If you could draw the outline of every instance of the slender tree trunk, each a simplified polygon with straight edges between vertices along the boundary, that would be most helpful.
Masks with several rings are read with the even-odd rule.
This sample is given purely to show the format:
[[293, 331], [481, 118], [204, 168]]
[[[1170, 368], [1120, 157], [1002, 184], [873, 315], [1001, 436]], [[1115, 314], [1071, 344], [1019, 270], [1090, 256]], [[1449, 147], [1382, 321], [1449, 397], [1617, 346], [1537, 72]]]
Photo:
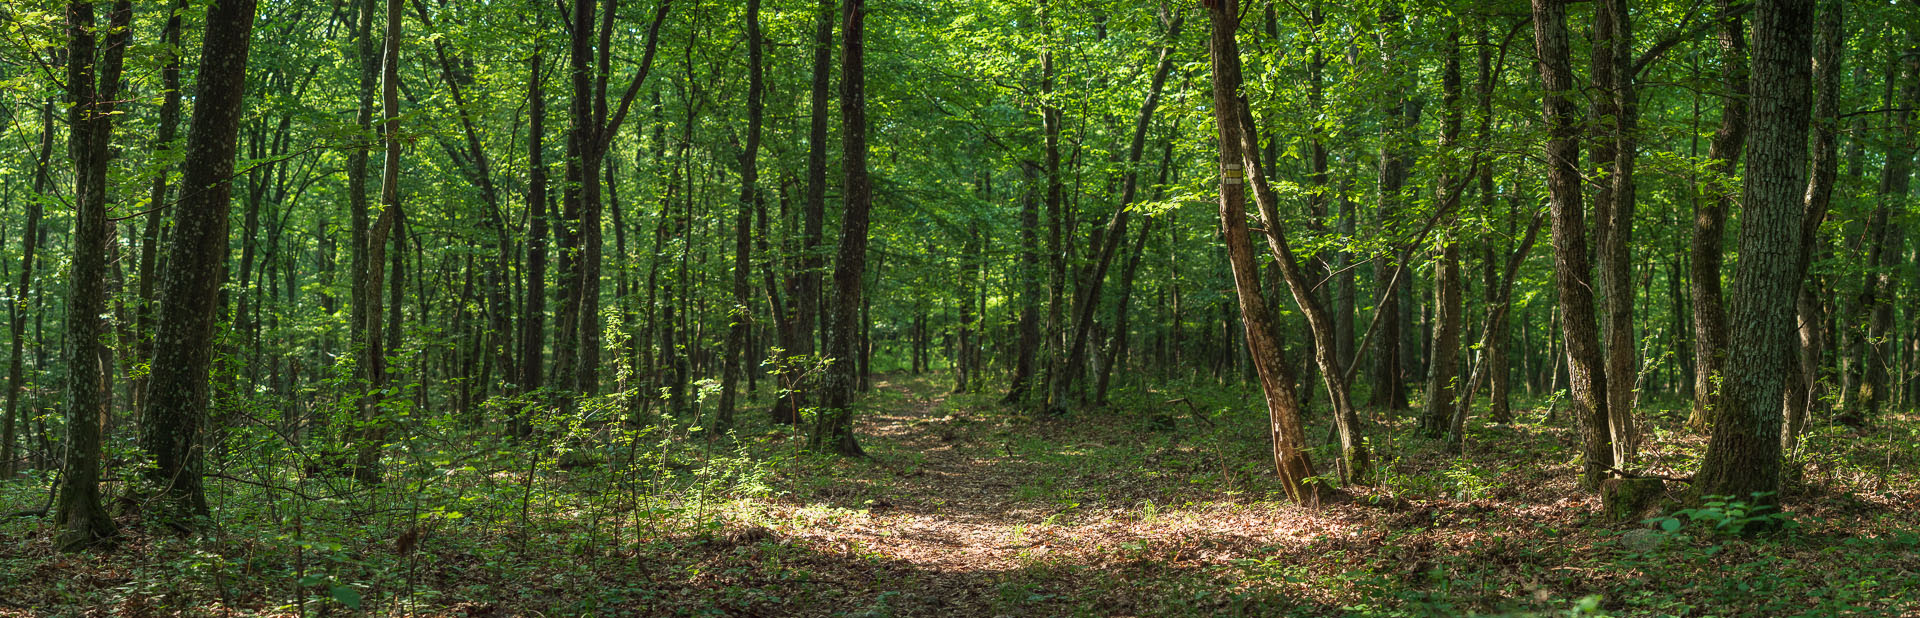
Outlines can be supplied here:
[[[817, 10], [812, 62], [807, 163], [807, 185], [802, 211], [801, 250], [795, 264], [793, 280], [794, 325], [792, 338], [782, 343], [790, 359], [805, 359], [813, 355], [816, 349], [814, 342], [820, 338], [821, 272], [824, 267], [823, 227], [828, 145], [832, 47], [835, 0], [820, 0]], [[789, 361], [781, 382], [788, 391], [772, 409], [775, 422], [794, 424], [800, 423], [800, 409], [807, 406], [811, 393], [807, 372], [811, 363]]]
[[844, 202], [838, 257], [834, 273], [835, 294], [831, 308], [828, 335], [830, 363], [822, 390], [824, 411], [812, 440], [814, 449], [830, 449], [844, 456], [864, 456], [853, 431], [851, 406], [857, 382], [855, 362], [865, 271], [871, 196], [867, 165], [864, 63], [864, 0], [845, 0], [843, 6], [840, 98], [843, 142]]
[[1631, 246], [1633, 217], [1636, 205], [1634, 178], [1638, 105], [1634, 85], [1631, 19], [1626, 0], [1599, 0], [1596, 9], [1592, 81], [1604, 90], [1595, 94], [1595, 115], [1604, 129], [1592, 154], [1605, 170], [1594, 202], [1596, 243], [1604, 318], [1609, 427], [1616, 466], [1627, 467], [1635, 450], [1632, 413], [1635, 400], [1636, 348], [1633, 326], [1634, 305]]
[[159, 285], [158, 318], [148, 403], [143, 412], [141, 446], [155, 459], [147, 480], [164, 490], [163, 519], [177, 526], [191, 526], [189, 518], [208, 513], [201, 480], [204, 445], [200, 443], [201, 427], [206, 422], [221, 273], [228, 254], [228, 217], [239, 122], [243, 114], [247, 62], [256, 3], [251, 0], [224, 0], [209, 7], [185, 155], [180, 200], [174, 208], [174, 219]]
[[747, 98], [748, 127], [745, 148], [740, 155], [741, 177], [739, 208], [735, 218], [735, 248], [733, 264], [733, 303], [720, 398], [717, 414], [717, 434], [724, 436], [733, 427], [736, 392], [741, 376], [746, 344], [752, 324], [750, 273], [751, 267], [751, 215], [759, 205], [757, 160], [761, 136], [763, 93], [759, 18], [760, 0], [746, 0], [746, 27], [749, 82]]
[[107, 169], [112, 157], [110, 142], [124, 50], [129, 41], [130, 5], [124, 0], [115, 4], [107, 24], [104, 45], [98, 38], [93, 1], [77, 0], [66, 6], [68, 41], [66, 83], [71, 105], [69, 112], [69, 155], [74, 164], [74, 207], [71, 261], [67, 272], [68, 290], [64, 359], [67, 371], [65, 390], [67, 441], [55, 519], [61, 529], [58, 545], [64, 551], [84, 550], [105, 543], [117, 535], [116, 525], [102, 507], [99, 490], [104, 420], [110, 395], [106, 385], [112, 371], [100, 353], [105, 344], [105, 269], [111, 235], [106, 215]]
[[1720, 0], [1721, 24], [1719, 36], [1723, 80], [1729, 92], [1723, 100], [1720, 124], [1709, 145], [1709, 181], [1706, 186], [1707, 197], [1699, 202], [1695, 212], [1691, 256], [1690, 280], [1694, 319], [1695, 359], [1694, 400], [1688, 426], [1698, 431], [1706, 429], [1714, 406], [1728, 339], [1726, 310], [1721, 291], [1724, 233], [1728, 208], [1733, 204], [1735, 188], [1721, 179], [1732, 175], [1746, 140], [1749, 86], [1744, 22], [1729, 0]]
[[41, 106], [41, 135], [32, 182], [32, 192], [27, 200], [19, 275], [8, 305], [10, 316], [9, 362], [5, 400], [4, 419], [0, 421], [0, 475], [10, 479], [17, 470], [16, 428], [20, 418], [20, 395], [24, 388], [23, 350], [28, 315], [39, 315], [44, 311], [27, 311], [27, 298], [32, 297], [36, 269], [35, 260], [42, 233], [43, 201], [53, 160], [54, 124], [53, 104], [50, 100]]
[[1844, 36], [1844, 0], [1821, 1], [1815, 25], [1812, 114], [1814, 135], [1808, 184], [1804, 195], [1798, 271], [1804, 285], [1797, 297], [1799, 354], [1788, 356], [1784, 407], [1785, 425], [1782, 437], [1782, 452], [1789, 456], [1795, 455], [1817, 387], [1825, 336], [1821, 304], [1814, 294], [1819, 284], [1805, 279], [1815, 248], [1820, 242], [1818, 230], [1830, 207], [1838, 166], [1838, 103], [1841, 85], [1840, 74]]
[[[1853, 361], [1861, 368], [1857, 391], [1840, 416], [1842, 423], [1858, 426], [1876, 417], [1896, 396], [1892, 376], [1900, 355], [1894, 321], [1895, 306], [1898, 301], [1898, 265], [1904, 258], [1904, 230], [1896, 218], [1901, 204], [1909, 194], [1913, 166], [1915, 106], [1920, 106], [1920, 57], [1908, 52], [1900, 61], [1899, 80], [1894, 82], [1894, 67], [1889, 67], [1888, 108], [1899, 110], [1888, 114], [1886, 134], [1890, 137], [1876, 201], [1866, 229], [1869, 239], [1866, 254], [1867, 269], [1856, 314], [1865, 324], [1864, 340], [1855, 335]], [[1894, 83], [1903, 84], [1898, 98], [1893, 98]]]
[[1273, 442], [1275, 470], [1289, 498], [1302, 505], [1317, 506], [1322, 496], [1321, 487], [1306, 480], [1316, 474], [1307, 451], [1301, 412], [1290, 365], [1284, 361], [1270, 325], [1268, 309], [1261, 295], [1244, 205], [1245, 189], [1242, 166], [1257, 159], [1257, 152], [1244, 149], [1251, 123], [1243, 119], [1244, 112], [1238, 93], [1241, 82], [1239, 52], [1234, 36], [1239, 16], [1236, 0], [1214, 0], [1209, 11], [1211, 20], [1210, 59], [1214, 75], [1212, 91], [1220, 149], [1220, 218], [1238, 298], [1243, 327], [1253, 366], [1258, 373], [1270, 415], [1269, 429]]
[[1566, 0], [1532, 0], [1536, 46], [1544, 94], [1543, 113], [1550, 132], [1545, 148], [1552, 213], [1552, 232], [1555, 255], [1555, 276], [1563, 318], [1562, 327], [1566, 344], [1572, 411], [1583, 436], [1582, 488], [1595, 491], [1614, 463], [1610, 435], [1605, 370], [1595, 325], [1595, 311], [1579, 167], [1579, 117], [1569, 97], [1575, 87], [1566, 30]]
[[1695, 482], [1696, 496], [1726, 495], [1760, 504], [1779, 504], [1783, 369], [1794, 348], [1792, 337], [1799, 286], [1811, 83], [1809, 57], [1812, 45], [1813, 0], [1757, 0], [1755, 4], [1752, 88], [1752, 142], [1747, 151], [1739, 262], [1735, 275], [1734, 302], [1730, 311], [1730, 343], [1723, 394], [1713, 417], [1713, 434]]
[[[1145, 246], [1152, 233], [1157, 217], [1147, 216], [1143, 220], [1127, 262], [1123, 268], [1118, 288], [1113, 318], [1112, 341], [1106, 352], [1106, 359], [1101, 365], [1096, 386], [1095, 405], [1106, 405], [1111, 375], [1116, 366], [1127, 362], [1130, 344], [1130, 309], [1134, 283], [1144, 256]], [[1174, 140], [1170, 139], [1164, 143], [1154, 194], [1155, 201], [1162, 197], [1172, 168], [1171, 161]], [[1179, 123], [1177, 118], [1170, 134], [1179, 134]]]
[[[1376, 319], [1379, 331], [1374, 360], [1374, 387], [1369, 405], [1390, 410], [1407, 408], [1407, 398], [1402, 377], [1406, 360], [1402, 356], [1402, 319], [1404, 296], [1396, 288], [1404, 289], [1406, 277], [1400, 277], [1401, 284], [1394, 284], [1396, 265], [1384, 258], [1375, 263], [1375, 313], [1384, 313], [1385, 319]], [[1401, 150], [1404, 131], [1409, 124], [1407, 110], [1411, 105], [1403, 86], [1395, 86], [1395, 98], [1387, 103], [1382, 121], [1378, 179], [1379, 183], [1378, 217], [1384, 226], [1398, 213], [1407, 172], [1406, 156]], [[1399, 72], [1395, 52], [1385, 33], [1397, 28], [1403, 19], [1398, 6], [1390, 2], [1381, 9], [1379, 19], [1382, 30], [1382, 65], [1399, 80], [1407, 79]], [[1385, 255], [1397, 253], [1391, 247]]]
[[[1436, 306], [1435, 325], [1428, 365], [1427, 399], [1421, 427], [1422, 433], [1429, 438], [1442, 438], [1451, 428], [1456, 392], [1462, 317], [1461, 271], [1458, 242], [1449, 231], [1439, 234], [1440, 254], [1435, 266], [1434, 286]], [[1460, 101], [1462, 88], [1458, 26], [1449, 34], [1442, 81], [1444, 116], [1439, 144], [1442, 157], [1451, 157], [1458, 144], [1462, 120]], [[1436, 203], [1447, 204], [1457, 201], [1460, 186], [1452, 172], [1442, 173], [1437, 182]]]
[[[181, 48], [182, 14], [187, 10], [187, 0], [176, 0], [160, 35], [165, 60], [161, 72], [162, 104], [159, 114], [153, 146], [155, 159], [161, 159], [175, 146], [182, 104], [181, 83]], [[167, 210], [156, 210], [145, 214], [140, 245], [138, 301], [136, 307], [134, 356], [140, 362], [150, 361], [155, 317], [155, 283], [158, 277], [158, 257], [163, 225], [168, 218]], [[169, 173], [155, 173], [151, 188], [148, 203], [155, 206], [167, 203]], [[142, 374], [132, 380], [130, 388], [135, 401], [136, 415], [145, 404], [146, 386], [150, 375]]]
[[[362, 421], [368, 424], [360, 436], [354, 471], [355, 480], [371, 484], [381, 481], [380, 446], [385, 437], [380, 407], [390, 384], [386, 360], [392, 350], [387, 336], [398, 338], [397, 328], [388, 331], [388, 324], [397, 327], [400, 296], [402, 245], [397, 239], [405, 237], [398, 232], [400, 208], [398, 186], [401, 145], [398, 133], [398, 70], [402, 15], [402, 0], [387, 0], [381, 66], [381, 115], [380, 134], [384, 146], [380, 195], [381, 208], [367, 229], [365, 286], [367, 333], [366, 358], [369, 391], [361, 407]], [[387, 292], [384, 270], [390, 257], [386, 254], [390, 241], [394, 244], [393, 263], [392, 315], [384, 315], [382, 294]]]
[[1064, 387], [1069, 380], [1066, 376], [1065, 323], [1067, 272], [1065, 236], [1068, 223], [1064, 200], [1064, 182], [1061, 169], [1060, 137], [1062, 131], [1063, 113], [1054, 96], [1057, 73], [1053, 24], [1048, 0], [1041, 0], [1039, 8], [1044, 40], [1041, 55], [1041, 108], [1043, 139], [1043, 163], [1046, 180], [1045, 204], [1047, 224], [1046, 250], [1047, 260], [1047, 305], [1043, 328], [1045, 369], [1042, 375], [1043, 397], [1040, 408], [1044, 411], [1056, 410], [1065, 406]]
[[1146, 96], [1137, 113], [1125, 160], [1120, 201], [1099, 233], [1096, 253], [1082, 269], [1078, 281], [1082, 282], [1073, 304], [1075, 314], [1064, 371], [1058, 379], [1063, 383], [1059, 390], [1075, 394], [1076, 399], [1084, 399], [1084, 394], [1073, 387], [1084, 373], [1088, 340], [1098, 307], [1104, 280], [1114, 255], [1124, 239], [1130, 216], [1130, 208], [1138, 189], [1138, 170], [1145, 144], [1146, 136], [1159, 102], [1161, 91], [1173, 66], [1173, 44], [1178, 38], [1184, 19], [1184, 14], [1174, 14], [1166, 25], [1167, 30]]
[[1036, 196], [1037, 191], [1036, 166], [1029, 162], [1022, 162], [1024, 184], [1021, 195], [1020, 232], [1022, 252], [1017, 274], [1020, 284], [1019, 316], [1017, 322], [1017, 340], [1014, 352], [1014, 366], [1008, 392], [1000, 403], [1024, 405], [1033, 388], [1036, 351], [1040, 344], [1038, 309], [1041, 291], [1038, 236], [1039, 208]]
[[[544, 154], [545, 95], [542, 90], [542, 42], [536, 36], [535, 51], [530, 59], [527, 97], [529, 113], [528, 144], [528, 185], [526, 199], [528, 214], [525, 267], [526, 287], [521, 320], [518, 387], [521, 394], [535, 393], [543, 387], [544, 375], [547, 366], [544, 362], [548, 216], [547, 199], [547, 172]], [[509, 421], [509, 434], [517, 439], [531, 436], [531, 425], [525, 410], [514, 412]]]

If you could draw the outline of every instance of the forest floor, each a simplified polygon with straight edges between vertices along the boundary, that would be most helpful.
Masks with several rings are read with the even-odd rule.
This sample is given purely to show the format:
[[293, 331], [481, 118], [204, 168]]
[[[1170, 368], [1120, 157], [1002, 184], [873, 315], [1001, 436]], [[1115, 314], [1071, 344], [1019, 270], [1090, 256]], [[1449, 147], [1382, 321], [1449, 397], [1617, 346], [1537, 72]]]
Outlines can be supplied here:
[[[1725, 528], [1769, 518], [1705, 516], [1668, 524], [1606, 521], [1597, 499], [1574, 486], [1575, 435], [1540, 410], [1523, 411], [1513, 425], [1473, 425], [1464, 456], [1446, 455], [1438, 444], [1408, 440], [1413, 418], [1372, 413], [1380, 477], [1341, 502], [1312, 510], [1286, 503], [1271, 477], [1263, 408], [1250, 391], [1201, 381], [1120, 393], [1110, 407], [1052, 418], [1013, 413], [984, 395], [951, 395], [947, 376], [880, 375], [863, 402], [858, 433], [870, 457], [852, 460], [810, 453], [794, 430], [752, 419], [735, 448], [709, 446], [694, 433], [642, 434], [639, 440], [594, 442], [601, 457], [514, 459], [508, 449], [460, 448], [459, 442], [410, 447], [385, 491], [362, 491], [235, 467], [221, 474], [251, 482], [215, 483], [217, 529], [200, 539], [179, 539], [124, 516], [125, 538], [116, 550], [82, 555], [55, 554], [46, 518], [12, 517], [0, 524], [0, 616], [110, 615], [731, 616], [1591, 615], [1652, 616], [1920, 616], [1920, 417], [1892, 414], [1865, 431], [1822, 426], [1812, 433], [1785, 502], [1791, 519], [1781, 532], [1740, 537]], [[1689, 475], [1706, 442], [1678, 428], [1678, 413], [1649, 409], [1640, 470], [1674, 476]], [[0, 510], [29, 509], [44, 501], [44, 485], [16, 482], [0, 486]]]

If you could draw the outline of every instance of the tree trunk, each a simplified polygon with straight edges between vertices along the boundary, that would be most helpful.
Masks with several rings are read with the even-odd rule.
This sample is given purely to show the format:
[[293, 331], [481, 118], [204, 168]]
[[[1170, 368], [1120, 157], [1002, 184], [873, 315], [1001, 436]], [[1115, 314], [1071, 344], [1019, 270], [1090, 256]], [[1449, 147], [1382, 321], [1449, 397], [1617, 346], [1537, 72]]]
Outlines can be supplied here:
[[1813, 0], [1757, 0], [1755, 5], [1752, 85], [1752, 143], [1747, 150], [1739, 261], [1735, 275], [1734, 302], [1730, 311], [1730, 344], [1720, 406], [1713, 416], [1713, 435], [1695, 482], [1696, 496], [1722, 495], [1759, 504], [1779, 504], [1783, 381], [1781, 371], [1793, 350], [1794, 314], [1801, 278], [1799, 270], [1806, 176]]
[[1723, 100], [1720, 124], [1709, 145], [1709, 181], [1706, 188], [1707, 198], [1699, 202], [1695, 212], [1689, 276], [1694, 318], [1695, 360], [1694, 399], [1688, 426], [1698, 431], [1706, 429], [1714, 406], [1728, 339], [1725, 304], [1722, 299], [1723, 241], [1727, 212], [1734, 199], [1734, 187], [1720, 179], [1732, 175], [1746, 139], [1749, 83], [1745, 37], [1742, 16], [1732, 7], [1732, 0], [1720, 0], [1721, 23], [1719, 38], [1723, 79], [1729, 93]]
[[1614, 464], [1610, 436], [1605, 370], [1595, 325], [1595, 311], [1579, 167], [1578, 135], [1580, 120], [1569, 96], [1575, 86], [1566, 31], [1566, 0], [1532, 0], [1532, 12], [1543, 92], [1543, 114], [1550, 133], [1545, 147], [1552, 214], [1552, 234], [1555, 253], [1555, 274], [1566, 346], [1572, 411], [1583, 436], [1582, 488], [1594, 492]]
[[143, 411], [141, 446], [154, 457], [154, 467], [148, 470], [148, 481], [165, 490], [164, 519], [177, 526], [189, 525], [189, 517], [208, 513], [201, 482], [203, 450], [199, 433], [206, 419], [221, 272], [228, 254], [228, 217], [239, 122], [243, 113], [247, 62], [256, 3], [251, 0], [233, 0], [210, 5], [182, 172], [182, 187], [205, 188], [183, 192], [177, 205], [160, 281], [159, 312], [147, 407]]
[[757, 160], [761, 137], [763, 84], [759, 18], [760, 0], [746, 0], [746, 27], [749, 82], [747, 97], [748, 128], [745, 148], [740, 154], [741, 183], [739, 204], [735, 219], [735, 246], [732, 281], [734, 294], [723, 374], [722, 388], [717, 413], [716, 434], [723, 436], [733, 428], [738, 384], [742, 376], [746, 344], [752, 324], [750, 272], [751, 268], [751, 216], [759, 205]]
[[[1375, 313], [1384, 315], [1384, 319], [1375, 318], [1379, 330], [1374, 359], [1374, 387], [1370, 400], [1370, 406], [1397, 411], [1408, 406], [1402, 378], [1406, 361], [1402, 352], [1402, 319], [1404, 294], [1396, 293], [1406, 288], [1406, 277], [1394, 277], [1398, 265], [1382, 258], [1375, 263]], [[1407, 120], [1407, 109], [1411, 104], [1403, 86], [1395, 86], [1393, 99], [1387, 103], [1382, 123], [1378, 175], [1379, 192], [1377, 214], [1382, 225], [1389, 225], [1398, 212], [1407, 175], [1405, 154], [1401, 151], [1404, 131], [1412, 123]], [[1398, 73], [1395, 51], [1384, 33], [1397, 27], [1403, 20], [1398, 6], [1390, 2], [1381, 9], [1379, 19], [1383, 33], [1381, 42], [1382, 66], [1389, 71]], [[1387, 256], [1398, 252], [1393, 248], [1388, 248]], [[1395, 81], [1406, 78], [1396, 74]]]
[[65, 390], [67, 441], [55, 519], [61, 529], [58, 545], [64, 551], [84, 550], [107, 542], [117, 534], [116, 526], [101, 505], [99, 492], [104, 418], [110, 393], [106, 386], [112, 372], [100, 354], [105, 344], [105, 268], [111, 234], [106, 214], [107, 168], [112, 156], [110, 144], [124, 50], [129, 41], [130, 5], [123, 0], [112, 7], [104, 45], [97, 40], [93, 1], [77, 0], [67, 6], [68, 43], [66, 84], [71, 104], [69, 112], [69, 155], [74, 164], [74, 207], [71, 262], [68, 271], [67, 330], [63, 356], [67, 371]]
[[789, 359], [803, 359], [784, 363], [787, 369], [782, 378], [782, 386], [789, 391], [772, 409], [775, 422], [794, 424], [800, 423], [800, 410], [807, 406], [812, 391], [807, 374], [812, 364], [804, 360], [813, 355], [816, 349], [814, 342], [820, 338], [821, 272], [824, 267], [823, 229], [828, 141], [833, 27], [835, 11], [834, 0], [821, 0], [817, 9], [811, 79], [807, 165], [807, 183], [802, 215], [801, 250], [795, 264], [793, 280], [794, 326], [791, 338], [783, 343]]
[[1210, 59], [1214, 75], [1212, 89], [1220, 151], [1220, 218], [1239, 303], [1244, 331], [1253, 366], [1257, 371], [1270, 415], [1269, 429], [1273, 443], [1275, 470], [1288, 497], [1301, 505], [1317, 506], [1322, 496], [1322, 487], [1306, 480], [1316, 474], [1307, 452], [1294, 379], [1270, 327], [1268, 309], [1260, 293], [1260, 285], [1244, 208], [1245, 192], [1241, 167], [1258, 156], [1245, 149], [1245, 133], [1251, 123], [1245, 122], [1238, 91], [1241, 83], [1239, 52], [1234, 36], [1239, 16], [1236, 0], [1215, 0], [1209, 11], [1212, 25]]
[[36, 271], [35, 260], [41, 234], [40, 225], [44, 210], [42, 198], [45, 194], [53, 161], [54, 125], [53, 103], [49, 100], [41, 106], [41, 135], [32, 182], [32, 193], [27, 200], [19, 278], [7, 304], [10, 315], [10, 334], [8, 374], [5, 398], [4, 420], [0, 420], [0, 475], [11, 479], [17, 470], [16, 428], [20, 418], [20, 395], [24, 387], [23, 349], [28, 315], [40, 315], [43, 311], [27, 311], [26, 299], [32, 295]]
[[1036, 166], [1028, 162], [1022, 162], [1025, 183], [1022, 189], [1020, 218], [1021, 254], [1017, 277], [1020, 282], [1020, 299], [1014, 367], [1007, 394], [1001, 400], [1002, 404], [1024, 405], [1033, 388], [1036, 351], [1040, 343], [1038, 316], [1039, 299], [1041, 294], [1038, 238], [1039, 212], [1036, 196]]
[[1791, 457], [1797, 450], [1799, 438], [1816, 394], [1825, 336], [1821, 304], [1814, 291], [1818, 284], [1805, 278], [1813, 257], [1814, 248], [1820, 242], [1818, 230], [1830, 208], [1832, 193], [1837, 176], [1838, 103], [1841, 85], [1840, 68], [1845, 41], [1843, 28], [1845, 1], [1827, 0], [1821, 3], [1815, 25], [1817, 32], [1814, 50], [1812, 115], [1814, 132], [1808, 185], [1804, 196], [1798, 270], [1803, 286], [1797, 297], [1798, 317], [1799, 355], [1789, 355], [1786, 375], [1787, 387], [1784, 405], [1785, 425], [1782, 435], [1782, 452]]
[[1040, 56], [1041, 74], [1041, 108], [1043, 139], [1043, 168], [1046, 178], [1045, 206], [1047, 223], [1046, 254], [1048, 259], [1047, 276], [1047, 309], [1044, 318], [1044, 342], [1040, 349], [1044, 351], [1045, 367], [1042, 377], [1044, 387], [1040, 410], [1049, 412], [1065, 405], [1063, 388], [1066, 383], [1066, 351], [1063, 347], [1065, 323], [1067, 266], [1065, 239], [1068, 215], [1064, 210], [1064, 184], [1061, 172], [1060, 137], [1062, 130], [1063, 114], [1054, 96], [1056, 72], [1052, 20], [1047, 0], [1041, 0], [1039, 5], [1040, 19], [1043, 29], [1043, 48]]
[[[543, 57], [540, 40], [536, 37], [534, 54], [530, 58], [527, 96], [529, 120], [528, 137], [528, 184], [526, 198], [528, 224], [525, 265], [526, 288], [521, 315], [518, 391], [521, 395], [533, 393], [543, 388], [544, 374], [547, 366], [544, 362], [548, 216], [547, 199], [547, 172], [544, 154], [545, 97], [542, 88]], [[511, 413], [508, 433], [516, 439], [531, 436], [531, 424], [524, 409]]]
[[[361, 420], [368, 425], [358, 438], [358, 451], [353, 469], [355, 480], [371, 484], [381, 481], [380, 446], [385, 436], [380, 408], [389, 384], [386, 359], [392, 349], [386, 337], [391, 334], [397, 340], [398, 332], [389, 332], [383, 321], [397, 325], [397, 315], [384, 315], [382, 293], [388, 293], [384, 268], [389, 265], [388, 244], [394, 242], [393, 267], [395, 285], [399, 283], [401, 250], [405, 246], [396, 241], [399, 215], [398, 180], [401, 145], [398, 133], [398, 70], [402, 15], [402, 0], [388, 0], [380, 65], [381, 107], [382, 121], [379, 128], [384, 150], [382, 165], [380, 196], [381, 208], [367, 229], [364, 295], [367, 304], [365, 356], [362, 360], [365, 365], [369, 392], [362, 398]], [[393, 310], [398, 311], [400, 298], [399, 289], [391, 290]]]
[[[162, 102], [153, 143], [155, 159], [164, 159], [164, 153], [174, 148], [182, 105], [181, 82], [181, 48], [182, 15], [187, 9], [187, 0], [176, 0], [162, 31], [161, 41], [165, 58], [161, 73]], [[167, 210], [152, 210], [144, 216], [140, 246], [138, 300], [136, 305], [134, 357], [141, 363], [151, 359], [155, 314], [155, 286], [158, 276], [158, 259], [163, 224], [167, 218]], [[167, 203], [169, 173], [155, 173], [151, 187], [148, 204], [156, 206]], [[129, 388], [135, 401], [136, 415], [144, 407], [149, 374], [134, 378]], [[1, 470], [6, 464], [0, 463]]]
[[1604, 169], [1594, 206], [1596, 242], [1604, 317], [1609, 427], [1616, 467], [1628, 466], [1635, 448], [1632, 414], [1635, 399], [1636, 345], [1633, 328], [1633, 306], [1631, 237], [1635, 205], [1634, 165], [1637, 153], [1636, 130], [1638, 107], [1634, 85], [1631, 19], [1626, 0], [1601, 0], [1596, 4], [1592, 80], [1602, 91], [1595, 94], [1594, 116], [1602, 127], [1592, 156]]
[[[1421, 425], [1422, 434], [1429, 438], [1442, 438], [1451, 428], [1454, 409], [1462, 318], [1461, 272], [1458, 243], [1448, 231], [1439, 234], [1440, 254], [1435, 266], [1434, 284], [1436, 307], [1426, 389], [1427, 399]], [[1462, 88], [1458, 26], [1449, 34], [1442, 80], [1444, 116], [1439, 144], [1441, 158], [1451, 159], [1457, 145], [1462, 122], [1460, 102]], [[1437, 182], [1436, 203], [1445, 205], [1458, 201], [1460, 186], [1452, 172], [1442, 173]]]
[[832, 359], [823, 386], [822, 415], [811, 442], [816, 450], [828, 449], [845, 456], [864, 456], [852, 429], [852, 399], [857, 385], [855, 348], [860, 337], [859, 315], [862, 305], [871, 196], [867, 165], [867, 155], [864, 74], [864, 0], [845, 0], [843, 7], [840, 99], [843, 137], [844, 203], [838, 255], [834, 273], [835, 296], [831, 305], [828, 356]]

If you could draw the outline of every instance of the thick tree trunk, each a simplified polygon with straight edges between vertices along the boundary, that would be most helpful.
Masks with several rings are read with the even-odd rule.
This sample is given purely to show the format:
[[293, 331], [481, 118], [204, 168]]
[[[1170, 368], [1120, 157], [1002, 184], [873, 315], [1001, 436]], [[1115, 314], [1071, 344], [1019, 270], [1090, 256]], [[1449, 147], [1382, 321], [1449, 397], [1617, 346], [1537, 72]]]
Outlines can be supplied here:
[[141, 446], [155, 459], [147, 480], [164, 491], [163, 519], [177, 526], [191, 525], [189, 517], [208, 513], [201, 482], [203, 450], [199, 435], [206, 419], [221, 272], [228, 254], [228, 216], [239, 122], [243, 113], [247, 62], [256, 3], [251, 0], [224, 0], [209, 7], [183, 169], [182, 186], [200, 189], [184, 190], [174, 209], [174, 224], [166, 250], [158, 300], [159, 311], [148, 403], [143, 412]]
[[1721, 179], [1732, 176], [1746, 138], [1749, 88], [1747, 58], [1743, 19], [1730, 0], [1720, 0], [1721, 24], [1719, 36], [1723, 80], [1729, 92], [1723, 101], [1720, 123], [1708, 147], [1710, 179], [1705, 188], [1707, 195], [1696, 208], [1691, 246], [1690, 291], [1693, 306], [1695, 353], [1694, 399], [1688, 426], [1696, 430], [1706, 430], [1710, 419], [1709, 412], [1714, 406], [1728, 339], [1726, 311], [1721, 291], [1724, 233], [1727, 211], [1733, 202], [1735, 188]]
[[1595, 311], [1579, 167], [1578, 133], [1580, 120], [1569, 96], [1575, 88], [1566, 29], [1566, 0], [1532, 0], [1536, 46], [1543, 89], [1543, 114], [1550, 133], [1545, 147], [1552, 214], [1552, 234], [1555, 253], [1555, 274], [1566, 347], [1572, 411], [1583, 437], [1581, 487], [1594, 492], [1614, 464], [1607, 401], [1606, 375], [1595, 325]]
[[864, 64], [864, 0], [845, 0], [843, 4], [840, 100], [843, 138], [844, 202], [838, 256], [834, 273], [835, 296], [831, 305], [828, 354], [831, 360], [822, 389], [822, 415], [812, 439], [814, 449], [828, 449], [845, 456], [864, 456], [853, 431], [851, 406], [856, 386], [856, 345], [861, 338], [859, 314], [862, 306], [871, 195], [867, 166]]
[[1734, 302], [1730, 311], [1730, 345], [1720, 405], [1713, 415], [1713, 435], [1695, 482], [1696, 496], [1722, 495], [1759, 504], [1779, 504], [1783, 369], [1795, 346], [1791, 340], [1801, 276], [1799, 271], [1806, 176], [1813, 0], [1757, 0], [1755, 5], [1752, 88], [1752, 142], [1747, 150], [1739, 261], [1735, 275]]

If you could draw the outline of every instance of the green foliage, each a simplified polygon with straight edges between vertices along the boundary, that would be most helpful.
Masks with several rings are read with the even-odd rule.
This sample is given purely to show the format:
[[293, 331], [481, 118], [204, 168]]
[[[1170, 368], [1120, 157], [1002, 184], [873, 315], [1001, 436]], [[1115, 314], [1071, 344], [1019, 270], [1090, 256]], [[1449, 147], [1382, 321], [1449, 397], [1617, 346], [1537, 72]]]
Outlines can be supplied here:
[[1705, 496], [1698, 507], [1678, 510], [1667, 516], [1646, 519], [1643, 523], [1653, 524], [1666, 533], [1675, 533], [1689, 526], [1695, 526], [1713, 535], [1739, 536], [1752, 531], [1792, 531], [1797, 524], [1791, 515], [1783, 511], [1772, 501], [1766, 499], [1772, 492], [1754, 492], [1751, 501], [1734, 499], [1730, 496]]

